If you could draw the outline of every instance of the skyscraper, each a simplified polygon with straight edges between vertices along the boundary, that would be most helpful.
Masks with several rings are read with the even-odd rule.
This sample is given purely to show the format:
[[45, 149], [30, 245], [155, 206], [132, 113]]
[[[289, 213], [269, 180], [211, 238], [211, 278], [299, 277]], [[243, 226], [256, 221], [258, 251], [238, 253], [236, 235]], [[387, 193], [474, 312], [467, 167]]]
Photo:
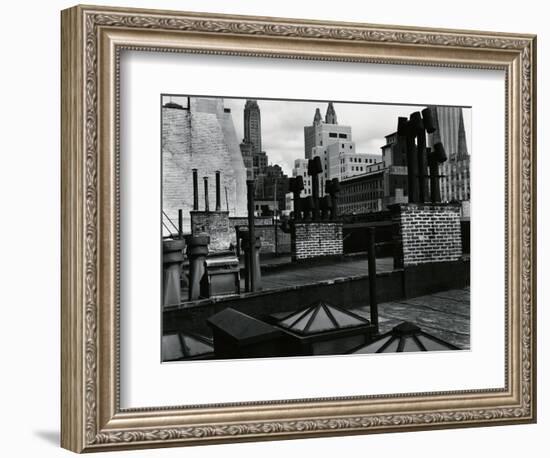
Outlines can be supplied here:
[[252, 144], [255, 153], [259, 153], [262, 151], [261, 132], [261, 116], [260, 109], [256, 100], [249, 99], [246, 102], [244, 110], [244, 143], [248, 143]]
[[248, 99], [245, 104], [244, 113], [244, 138], [240, 146], [241, 152], [247, 171], [247, 179], [254, 179], [265, 173], [265, 169], [268, 164], [267, 154], [262, 150], [261, 125], [261, 115], [259, 106], [256, 100]]

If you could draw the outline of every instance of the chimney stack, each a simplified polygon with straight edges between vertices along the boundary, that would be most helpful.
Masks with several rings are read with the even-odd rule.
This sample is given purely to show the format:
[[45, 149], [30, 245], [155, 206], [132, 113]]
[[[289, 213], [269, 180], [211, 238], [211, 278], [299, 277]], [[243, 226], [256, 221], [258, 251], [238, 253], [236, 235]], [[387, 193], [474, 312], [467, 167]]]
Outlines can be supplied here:
[[215, 173], [216, 183], [216, 212], [220, 212], [221, 210], [221, 188], [220, 175], [220, 171], [216, 171]]
[[198, 192], [199, 194], [198, 183], [198, 171], [196, 168], [192, 169], [193, 177], [193, 210], [198, 212], [199, 208], [199, 197]]
[[204, 178], [203, 176], [204, 183], [205, 201], [205, 212], [209, 212], [209, 204], [208, 185], [208, 178], [206, 175]]

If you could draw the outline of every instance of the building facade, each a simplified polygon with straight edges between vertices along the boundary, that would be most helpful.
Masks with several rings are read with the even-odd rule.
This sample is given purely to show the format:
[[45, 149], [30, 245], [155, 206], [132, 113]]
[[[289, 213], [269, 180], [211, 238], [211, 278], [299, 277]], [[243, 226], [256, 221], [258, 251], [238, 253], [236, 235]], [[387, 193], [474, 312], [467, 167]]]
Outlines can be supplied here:
[[[307, 160], [319, 156], [324, 170], [319, 178], [320, 188], [320, 195], [324, 195], [324, 185], [326, 181], [335, 178], [342, 180], [349, 177], [365, 173], [370, 170], [369, 166], [379, 163], [383, 160], [379, 154], [362, 154], [356, 152], [355, 144], [352, 138], [352, 130], [350, 126], [338, 124], [336, 112], [333, 103], [329, 102], [324, 120], [321, 116], [320, 108], [316, 109], [312, 125], [304, 127], [304, 134], [305, 160], [300, 159], [295, 162], [294, 176], [302, 175], [305, 182], [307, 175]], [[304, 194], [311, 195], [311, 184], [304, 182], [305, 187]], [[306, 173], [304, 176], [304, 168]]]
[[460, 107], [443, 107], [437, 106], [435, 110], [438, 128], [434, 134], [434, 142], [440, 141], [445, 147], [448, 158], [446, 162], [440, 165], [440, 185], [442, 201], [447, 202], [461, 202], [470, 200], [470, 157], [467, 146], [463, 114], [463, 109]]
[[[294, 177], [301, 176], [303, 179], [304, 189], [301, 195], [304, 196], [312, 195], [312, 179], [308, 172], [308, 159], [296, 159], [294, 162], [294, 167], [292, 173]], [[322, 195], [320, 190], [320, 195]]]
[[[328, 162], [329, 166], [329, 177], [343, 180], [354, 176], [363, 174], [368, 172], [382, 169], [384, 165], [381, 155], [373, 154], [355, 154], [342, 151], [338, 154], [328, 154], [329, 158]], [[339, 146], [341, 145], [330, 145], [330, 147]]]
[[371, 173], [345, 179], [340, 184], [340, 194], [338, 203], [340, 215], [346, 215], [359, 214], [376, 211], [381, 211], [384, 194], [384, 175], [383, 170]]
[[386, 143], [381, 147], [382, 155], [382, 159], [385, 167], [396, 166], [407, 166], [407, 160], [406, 151], [399, 147], [399, 145], [397, 142], [397, 132], [395, 132], [386, 136], [385, 135]]
[[340, 181], [339, 211], [341, 215], [348, 215], [365, 213], [386, 210], [387, 206], [397, 203], [408, 203], [407, 190], [407, 166], [395, 166], [383, 167], [382, 164], [375, 164], [380, 169], [370, 171], [364, 174], [354, 176]]
[[320, 149], [325, 148], [331, 144], [340, 142], [346, 144], [346, 149], [350, 152], [355, 152], [355, 145], [351, 139], [351, 127], [344, 125], [338, 125], [334, 105], [330, 101], [326, 113], [324, 121], [322, 118], [318, 107], [314, 116], [313, 124], [309, 126], [304, 126], [304, 136], [305, 158], [310, 159], [318, 155], [314, 151], [319, 153]]
[[401, 150], [397, 142], [397, 136], [395, 132], [385, 137], [386, 143], [381, 147], [382, 155], [377, 157], [379, 161], [365, 165], [365, 173], [345, 178], [341, 181], [340, 206], [340, 212], [344, 215], [359, 214], [385, 210], [387, 206], [396, 203], [408, 203], [406, 152]]
[[284, 174], [282, 169], [279, 165], [276, 164], [272, 165], [268, 165], [265, 169], [266, 172], [256, 177], [255, 190], [255, 200], [269, 200], [277, 203], [276, 208], [279, 209], [284, 209], [286, 204], [286, 194], [289, 188], [288, 180], [288, 176]]
[[442, 176], [440, 184], [441, 197], [443, 202], [461, 202], [470, 200], [470, 155], [460, 158], [457, 157], [452, 160], [449, 160], [445, 163], [440, 165], [440, 173]]

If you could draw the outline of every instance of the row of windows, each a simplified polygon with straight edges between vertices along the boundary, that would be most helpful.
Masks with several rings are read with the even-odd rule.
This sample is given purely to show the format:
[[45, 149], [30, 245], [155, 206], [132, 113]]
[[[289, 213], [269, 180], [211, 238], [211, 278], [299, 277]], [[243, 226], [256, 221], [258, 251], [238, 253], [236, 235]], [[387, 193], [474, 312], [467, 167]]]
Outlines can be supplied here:
[[459, 181], [464, 180], [468, 180], [470, 177], [468, 173], [460, 174], [448, 174], [444, 177], [443, 178], [447, 180], [457, 180]]
[[330, 138], [339, 138], [348, 139], [347, 134], [343, 133], [338, 133], [330, 132], [329, 135]]
[[470, 200], [470, 193], [468, 192], [464, 192], [464, 194], [461, 190], [460, 192], [447, 193], [443, 192], [442, 195], [443, 200], [456, 200], [461, 201], [466, 200]]
[[369, 191], [351, 195], [346, 195], [342, 196], [342, 203], [350, 203], [367, 201], [383, 197], [383, 191]]
[[450, 180], [446, 180], [442, 181], [442, 187], [456, 186], [458, 187], [465, 188], [463, 189], [469, 188], [469, 184], [468, 180], [463, 180], [454, 179]]
[[362, 213], [368, 211], [375, 211], [379, 210], [379, 204], [378, 200], [373, 200], [375, 201], [363, 202], [359, 204], [352, 204], [342, 205], [341, 210], [340, 208], [341, 213], [345, 214], [356, 213]]
[[444, 188], [443, 187], [442, 192], [448, 194], [446, 195], [454, 196], [459, 194], [463, 194], [469, 196], [470, 192], [469, 189], [465, 190], [461, 188], [454, 187], [450, 187], [448, 188]]
[[[347, 160], [351, 163], [361, 163], [372, 164], [376, 162], [375, 159], [373, 159], [365, 158], [364, 160], [360, 157], [351, 157]], [[343, 158], [339, 161], [343, 164], [345, 163], [345, 159]]]
[[455, 178], [451, 179], [443, 179], [441, 182], [441, 186], [444, 187], [456, 186], [458, 187], [465, 188], [463, 189], [469, 188], [469, 180], [459, 180]]
[[349, 193], [355, 193], [363, 191], [377, 189], [377, 190], [382, 188], [382, 180], [373, 180], [365, 183], [360, 183], [347, 186], [345, 188], [343, 191]]
[[469, 171], [470, 169], [468, 165], [464, 166], [457, 166], [454, 164], [446, 164], [443, 168], [445, 173], [451, 173], [453, 174], [462, 172], [468, 175], [469, 175]]

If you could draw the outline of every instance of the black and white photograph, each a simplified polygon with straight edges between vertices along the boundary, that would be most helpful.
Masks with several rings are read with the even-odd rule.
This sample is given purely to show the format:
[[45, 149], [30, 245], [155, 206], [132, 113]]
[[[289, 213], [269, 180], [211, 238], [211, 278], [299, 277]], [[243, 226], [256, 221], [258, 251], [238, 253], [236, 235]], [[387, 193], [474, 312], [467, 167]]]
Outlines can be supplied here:
[[285, 100], [161, 94], [162, 218], [162, 362], [195, 360], [470, 350], [470, 165], [471, 107], [403, 105], [314, 100]]

